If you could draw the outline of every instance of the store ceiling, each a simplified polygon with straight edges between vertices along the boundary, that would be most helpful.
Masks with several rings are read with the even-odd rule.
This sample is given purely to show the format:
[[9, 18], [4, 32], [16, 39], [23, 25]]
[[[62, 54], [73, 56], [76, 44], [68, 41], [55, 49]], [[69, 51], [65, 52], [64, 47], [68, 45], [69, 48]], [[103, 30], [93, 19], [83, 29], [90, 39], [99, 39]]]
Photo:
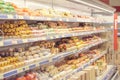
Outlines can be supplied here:
[[114, 7], [115, 9], [116, 7], [116, 11], [119, 12], [120, 12], [120, 0], [99, 0], [105, 3]]
[[120, 0], [109, 0], [109, 4], [112, 6], [120, 6]]

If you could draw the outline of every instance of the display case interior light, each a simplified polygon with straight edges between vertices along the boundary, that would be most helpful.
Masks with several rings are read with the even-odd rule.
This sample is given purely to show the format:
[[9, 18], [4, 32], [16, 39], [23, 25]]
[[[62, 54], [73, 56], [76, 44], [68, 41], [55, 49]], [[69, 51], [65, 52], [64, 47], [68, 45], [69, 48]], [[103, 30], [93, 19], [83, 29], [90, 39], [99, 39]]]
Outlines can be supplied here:
[[78, 4], [83, 4], [91, 7], [105, 11], [110, 13], [114, 13], [114, 11], [103, 8], [90, 3], [85, 2], [87, 1], [81, 0], [68, 0], [68, 1], [74, 2]]

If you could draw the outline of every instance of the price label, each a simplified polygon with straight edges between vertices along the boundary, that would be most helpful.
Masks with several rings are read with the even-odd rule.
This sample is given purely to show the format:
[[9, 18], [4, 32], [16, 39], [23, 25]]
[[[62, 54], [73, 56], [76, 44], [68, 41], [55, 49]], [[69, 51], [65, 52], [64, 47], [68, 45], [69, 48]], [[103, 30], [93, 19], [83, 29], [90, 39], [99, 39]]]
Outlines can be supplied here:
[[23, 68], [19, 68], [18, 71], [19, 72], [23, 72]]
[[19, 19], [24, 19], [23, 16], [19, 16]]
[[53, 36], [51, 36], [50, 39], [53, 39]]
[[51, 18], [47, 18], [47, 20], [53, 20]]
[[51, 59], [50, 57], [49, 62], [52, 62], [52, 58]]
[[57, 35], [54, 37], [59, 38], [59, 36]]
[[34, 38], [35, 41], [37, 41], [41, 39], [40, 37], [38, 38]]
[[84, 69], [84, 66], [82, 66], [81, 69]]
[[27, 39], [23, 39], [24, 44], [25, 43], [29, 41]]
[[14, 40], [13, 39], [12, 44], [17, 44], [17, 42], [18, 41]]
[[62, 21], [61, 17], [59, 20], [60, 21]]
[[36, 64], [37, 68], [39, 65], [37, 62]]
[[61, 58], [63, 58], [65, 53], [62, 53]]
[[35, 18], [32, 16], [29, 18], [33, 20]]
[[72, 35], [73, 36], [75, 36], [74, 32]]
[[30, 40], [37, 41], [38, 39], [38, 38], [34, 38]]
[[79, 22], [79, 19], [77, 17], [76, 21]]
[[0, 79], [3, 79], [4, 78], [2, 74], [0, 74]]
[[43, 40], [47, 40], [46, 37], [42, 37], [41, 39]]
[[0, 41], [0, 46], [4, 46], [4, 45], [3, 41]]
[[62, 37], [65, 37], [65, 35], [62, 35]]
[[69, 21], [69, 19], [66, 19], [66, 21]]
[[33, 38], [31, 38], [30, 41], [35, 41], [35, 39]]
[[25, 70], [29, 70], [29, 67], [27, 66], [26, 65]]
[[1, 75], [0, 73], [0, 79], [3, 79], [4, 78], [2, 73]]
[[13, 15], [8, 15], [9, 20], [10, 19], [13, 19]]

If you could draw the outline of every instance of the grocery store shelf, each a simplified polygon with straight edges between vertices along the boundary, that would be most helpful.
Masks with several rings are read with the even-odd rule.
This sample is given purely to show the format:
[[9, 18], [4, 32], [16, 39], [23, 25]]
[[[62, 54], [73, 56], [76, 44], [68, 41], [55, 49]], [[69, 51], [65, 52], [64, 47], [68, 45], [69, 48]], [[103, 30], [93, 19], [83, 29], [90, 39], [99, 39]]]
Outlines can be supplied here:
[[97, 80], [110, 80], [110, 79], [115, 72], [116, 71], [116, 67], [112, 65], [108, 65], [107, 68], [107, 69], [101, 76], [97, 77]]
[[33, 42], [45, 40], [50, 40], [60, 38], [62, 38], [74, 36], [78, 36], [89, 35], [93, 34], [100, 33], [108, 31], [109, 30], [100, 30], [98, 31], [92, 31], [86, 32], [74, 33], [66, 34], [58, 35], [54, 35], [50, 36], [50, 35], [43, 37], [32, 38], [20, 39], [13, 39], [1, 40], [0, 43], [0, 47], [2, 47], [5, 46], [3, 47], [7, 46], [20, 44]]
[[[39, 58], [37, 62], [29, 65], [27, 65], [23, 67], [9, 71], [5, 73], [0, 74], [0, 79], [6, 78], [11, 76], [14, 75], [21, 73], [19, 72], [24, 72], [24, 71], [32, 69], [42, 65], [45, 64], [52, 62], [54, 62], [62, 58], [70, 55], [73, 54], [79, 53], [88, 49], [95, 46], [103, 43], [107, 41], [108, 40], [104, 40], [103, 38], [103, 40], [91, 43], [92, 44], [89, 44], [82, 48], [78, 50], [77, 49], [72, 51], [62, 53], [55, 55], [47, 56], [43, 58]], [[82, 67], [79, 68], [74, 71], [73, 72], [72, 74], [79, 71], [84, 68], [88, 66], [88, 65], [92, 63], [105, 54], [107, 53], [105, 52], [103, 53], [98, 56], [97, 56], [93, 59], [92, 59]], [[37, 60], [36, 58], [35, 60]]]
[[69, 73], [68, 72], [66, 76], [65, 74], [65, 78], [64, 76], [61, 80], [67, 80], [67, 79], [71, 77], [69, 76], [75, 75], [73, 74], [77, 73], [81, 71], [92, 64], [94, 62], [103, 56], [108, 52], [104, 51], [98, 56], [99, 55], [96, 56], [88, 62], [86, 63], [82, 66]]
[[34, 16], [23, 16], [15, 14], [16, 15], [8, 14], [0, 14], [0, 19], [4, 19], [5, 21], [5, 19], [10, 20], [10, 19], [15, 20], [30, 20], [43, 21], [58, 21], [71, 22], [90, 22], [99, 23], [103, 22], [104, 24], [104, 21], [102, 20], [97, 19], [93, 18], [62, 18], [54, 17], [50, 18], [52, 17], [48, 17]]

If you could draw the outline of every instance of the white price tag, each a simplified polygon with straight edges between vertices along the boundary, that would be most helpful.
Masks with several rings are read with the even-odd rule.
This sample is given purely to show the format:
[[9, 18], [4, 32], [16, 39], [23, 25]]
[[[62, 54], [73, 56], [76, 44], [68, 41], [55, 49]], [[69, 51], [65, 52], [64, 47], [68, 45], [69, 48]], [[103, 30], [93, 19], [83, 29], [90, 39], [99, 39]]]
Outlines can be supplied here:
[[59, 36], [57, 35], [54, 37], [59, 38]]
[[18, 71], [19, 72], [23, 72], [23, 68], [19, 68]]
[[25, 43], [29, 41], [27, 39], [23, 39], [23, 43]]
[[17, 42], [18, 41], [14, 40], [13, 39], [12, 44], [17, 44]]
[[51, 18], [47, 18], [47, 20], [53, 20]]
[[47, 40], [46, 37], [41, 37], [42, 40]]
[[4, 45], [3, 41], [0, 41], [0, 46], [4, 46]]
[[2, 73], [1, 75], [0, 73], [0, 79], [3, 79], [4, 78]]
[[81, 69], [84, 69], [84, 66], [82, 66]]
[[13, 15], [8, 15], [8, 19], [13, 19]]
[[36, 41], [36, 39], [34, 38], [30, 39], [33, 41]]
[[50, 39], [54, 39], [52, 35], [50, 38]]
[[39, 65], [37, 62], [36, 64], [37, 68]]
[[75, 33], [71, 34], [74, 36], [75, 36]]
[[29, 67], [27, 66], [26, 65], [25, 70], [29, 70]]
[[23, 16], [19, 16], [19, 19], [24, 19]]
[[78, 22], [79, 20], [77, 17], [76, 21]]
[[49, 62], [52, 62], [52, 58], [51, 59], [50, 57]]
[[30, 19], [34, 20], [35, 19], [32, 15], [30, 18]]
[[61, 17], [59, 20], [60, 21], [62, 21]]
[[65, 35], [62, 35], [62, 37], [65, 37]]
[[69, 19], [66, 19], [66, 21], [69, 21]]
[[63, 58], [64, 57], [64, 53], [60, 56]]

